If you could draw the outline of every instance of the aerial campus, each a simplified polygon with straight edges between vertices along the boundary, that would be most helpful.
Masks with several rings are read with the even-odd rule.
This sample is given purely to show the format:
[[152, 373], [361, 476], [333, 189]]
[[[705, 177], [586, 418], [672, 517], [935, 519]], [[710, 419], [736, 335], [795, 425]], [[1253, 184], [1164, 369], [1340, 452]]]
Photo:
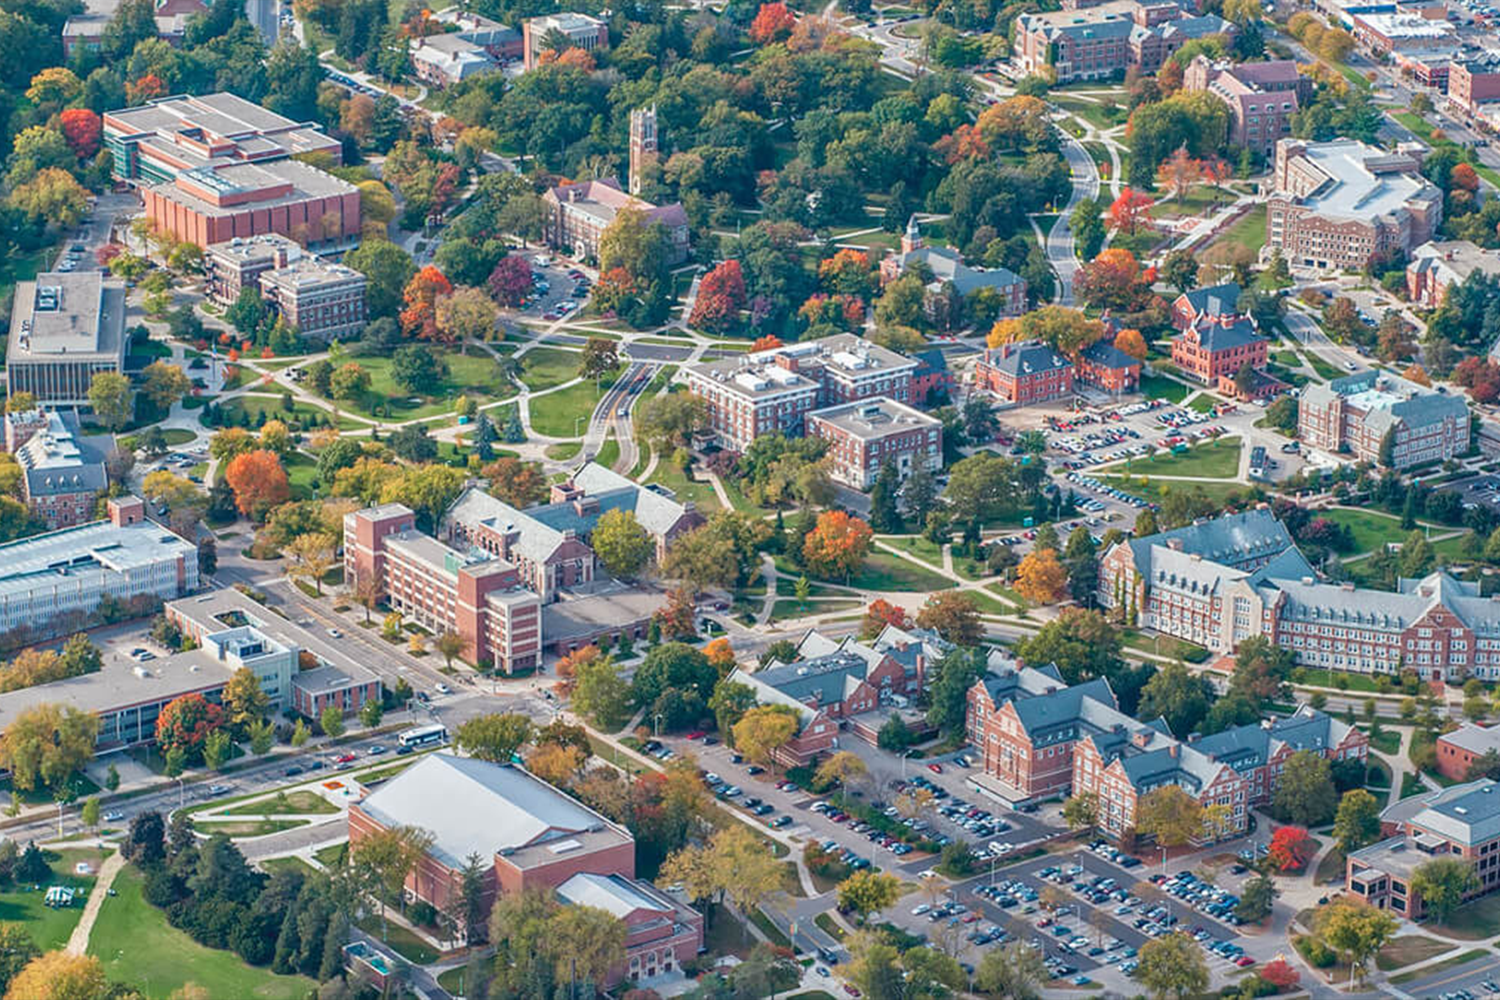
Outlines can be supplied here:
[[477, 0], [439, 10], [404, 0], [43, 0], [0, 4], [0, 323], [5, 323], [0, 505], [0, 996], [7, 1000], [289, 1000], [400, 997], [514, 1000], [1378, 997], [1500, 998], [1500, 152], [1500, 12], [1483, 0], [1051, 0], [1015, 5], [740, 2], [610, 6]]

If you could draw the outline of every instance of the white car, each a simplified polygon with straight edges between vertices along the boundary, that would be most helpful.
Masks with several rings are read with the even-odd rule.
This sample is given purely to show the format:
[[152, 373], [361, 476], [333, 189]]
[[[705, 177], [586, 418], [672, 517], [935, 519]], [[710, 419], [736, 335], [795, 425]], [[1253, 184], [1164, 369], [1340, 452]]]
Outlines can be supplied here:
[[931, 906], [925, 903], [919, 905], [910, 912], [914, 916], [920, 916], [926, 914], [931, 910]]
[[435, 684], [435, 690], [442, 694], [447, 695], [452, 693], [452, 689], [444, 683], [438, 682], [440, 683]]

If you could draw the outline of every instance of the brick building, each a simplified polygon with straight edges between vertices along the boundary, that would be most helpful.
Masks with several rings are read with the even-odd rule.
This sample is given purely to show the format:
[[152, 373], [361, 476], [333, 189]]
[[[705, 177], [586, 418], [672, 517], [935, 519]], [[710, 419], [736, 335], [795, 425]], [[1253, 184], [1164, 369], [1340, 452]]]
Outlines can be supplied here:
[[133, 107], [108, 112], [103, 115], [103, 146], [111, 152], [114, 178], [143, 185], [170, 182], [181, 174], [202, 169], [212, 170], [235, 164], [272, 162], [299, 154], [318, 153], [331, 157], [335, 164], [341, 162], [342, 144], [312, 122], [297, 122], [228, 92], [203, 95], [166, 97]]
[[798, 712], [799, 729], [792, 739], [773, 753], [777, 761], [787, 766], [807, 765], [847, 744], [841, 733], [847, 732], [867, 743], [874, 744], [879, 730], [893, 712], [918, 730], [926, 726], [922, 711], [914, 709], [934, 664], [953, 647], [932, 633], [919, 629], [903, 630], [888, 625], [875, 640], [864, 644], [851, 637], [836, 640], [810, 630], [799, 643], [796, 658], [789, 663], [774, 662], [757, 671], [733, 670], [729, 679], [752, 689], [759, 705], [782, 704]]
[[997, 347], [987, 348], [975, 365], [974, 380], [976, 389], [988, 391], [1002, 401], [1021, 406], [1045, 402], [1071, 395], [1073, 391], [1074, 368], [1069, 360], [1051, 347], [1036, 341], [1003, 344]]
[[1180, 294], [1171, 302], [1171, 324], [1180, 331], [1206, 320], [1239, 314], [1238, 303], [1242, 290], [1238, 284], [1230, 282], [1217, 285], [1200, 287]]
[[1478, 114], [1483, 105], [1491, 105], [1500, 100], [1500, 54], [1486, 53], [1478, 59], [1453, 61], [1449, 67], [1447, 94], [1449, 103], [1464, 114], [1471, 115]]
[[1327, 270], [1360, 270], [1376, 258], [1408, 253], [1430, 239], [1442, 222], [1442, 193], [1420, 173], [1420, 152], [1404, 148], [1392, 154], [1351, 139], [1314, 143], [1287, 138], [1276, 143], [1274, 190], [1268, 203], [1268, 246], [1279, 250], [1291, 266]]
[[113, 446], [113, 439], [107, 436], [93, 443], [82, 435], [76, 412], [39, 409], [4, 414], [5, 450], [14, 455], [22, 470], [21, 484], [23, 497], [33, 518], [51, 530], [82, 524], [93, 520], [97, 500], [108, 488], [103, 449]]
[[[122, 0], [87, 0], [82, 12], [69, 16], [62, 27], [61, 35], [65, 60], [71, 60], [78, 49], [97, 53], [106, 28], [122, 6]], [[155, 0], [153, 14], [157, 29], [157, 37], [174, 47], [180, 46], [188, 24], [193, 17], [206, 12], [208, 8], [202, 0]]]
[[621, 209], [629, 207], [644, 212], [647, 224], [660, 224], [666, 231], [669, 247], [668, 262], [675, 265], [686, 258], [689, 251], [689, 226], [686, 214], [680, 202], [659, 207], [626, 193], [614, 177], [550, 187], [541, 197], [549, 213], [544, 226], [544, 240], [553, 248], [578, 258], [597, 258], [603, 234]]
[[1184, 89], [1190, 91], [1206, 91], [1224, 102], [1230, 113], [1229, 143], [1259, 151], [1269, 157], [1273, 155], [1276, 141], [1291, 134], [1290, 119], [1301, 103], [1311, 96], [1312, 80], [1302, 77], [1294, 60], [1278, 60], [1240, 63], [1214, 62], [1199, 54], [1189, 64], [1184, 73]]
[[525, 69], [530, 70], [538, 66], [541, 53], [550, 49], [557, 53], [558, 47], [552, 44], [551, 39], [558, 38], [560, 48], [576, 47], [590, 53], [607, 49], [609, 45], [608, 23], [599, 19], [582, 13], [564, 12], [523, 20], [522, 51]]
[[1346, 891], [1354, 897], [1413, 921], [1426, 917], [1426, 907], [1411, 883], [1416, 870], [1430, 860], [1458, 858], [1472, 865], [1478, 878], [1478, 888], [1464, 897], [1468, 900], [1492, 893], [1500, 884], [1500, 787], [1487, 778], [1409, 797], [1387, 807], [1381, 814], [1382, 831], [1388, 835], [1386, 840], [1351, 853], [1346, 860]]
[[1419, 307], [1435, 309], [1441, 305], [1449, 288], [1464, 281], [1472, 273], [1479, 272], [1492, 276], [1500, 276], [1500, 251], [1481, 248], [1466, 239], [1426, 243], [1414, 249], [1406, 269], [1407, 286], [1409, 299]]
[[1012, 59], [1021, 74], [1047, 77], [1060, 85], [1079, 80], [1097, 80], [1122, 77], [1128, 67], [1147, 74], [1155, 71], [1187, 41], [1220, 34], [1232, 39], [1238, 30], [1234, 24], [1214, 15], [1195, 16], [1178, 3], [1140, 2], [1133, 0], [1113, 0], [1091, 6], [1044, 13], [1025, 13], [1017, 17]]
[[155, 230], [200, 246], [267, 233], [279, 233], [324, 253], [356, 246], [361, 234], [360, 191], [352, 184], [298, 160], [284, 159], [261, 163], [239, 163], [216, 167], [202, 167], [180, 173], [170, 182], [143, 187], [141, 193], [147, 217]]
[[272, 233], [211, 244], [205, 253], [206, 291], [214, 301], [227, 306], [235, 301], [244, 287], [257, 288], [267, 305], [308, 338], [327, 342], [337, 338], [346, 340], [358, 334], [365, 324], [367, 276], [350, 268], [314, 257], [292, 239]]
[[1100, 340], [1081, 351], [1074, 369], [1074, 381], [1116, 395], [1136, 392], [1139, 388], [1141, 362], [1105, 340]]
[[1431, 8], [1435, 16], [1429, 17], [1421, 13], [1393, 12], [1351, 13], [1352, 26], [1351, 31], [1356, 43], [1378, 57], [1456, 52], [1458, 48], [1457, 27], [1447, 20], [1447, 10], [1443, 5]]
[[125, 284], [107, 281], [101, 271], [41, 273], [32, 281], [16, 282], [6, 355], [7, 394], [31, 393], [40, 405], [60, 407], [89, 407], [88, 390], [96, 373], [123, 373], [127, 348], [125, 325], [127, 309]]
[[1216, 385], [1221, 377], [1233, 378], [1246, 364], [1253, 369], [1264, 369], [1268, 355], [1268, 341], [1258, 333], [1248, 317], [1227, 314], [1216, 317], [1201, 319], [1171, 339], [1171, 355], [1173, 363], [1187, 376], [1209, 385]]
[[1467, 405], [1461, 396], [1436, 392], [1389, 373], [1369, 370], [1305, 388], [1299, 406], [1298, 433], [1305, 445], [1332, 453], [1352, 454], [1357, 461], [1380, 462], [1381, 445], [1387, 434], [1393, 435], [1393, 468], [1400, 469], [1423, 463], [1442, 461], [1466, 454], [1470, 447], [1470, 417]]
[[821, 408], [882, 397], [904, 403], [912, 401], [911, 379], [919, 364], [915, 360], [869, 342], [853, 334], [841, 334], [806, 343], [793, 344], [745, 357], [683, 366], [688, 388], [706, 402], [708, 431], [727, 449], [743, 453], [755, 438], [777, 430], [791, 438], [804, 435], [808, 413]]
[[882, 286], [891, 282], [913, 267], [922, 266], [930, 270], [933, 279], [926, 284], [928, 293], [938, 293], [949, 283], [966, 300], [981, 292], [995, 296], [999, 317], [1017, 316], [1026, 311], [1026, 281], [1005, 267], [991, 269], [968, 267], [960, 254], [950, 248], [927, 246], [922, 236], [917, 218], [913, 214], [902, 237], [899, 252], [890, 250], [880, 262], [879, 268]]
[[871, 488], [885, 463], [889, 462], [902, 479], [920, 467], [934, 473], [942, 468], [942, 422], [910, 406], [884, 397], [848, 403], [808, 413], [807, 434], [827, 441], [831, 475], [834, 480], [858, 490], [867, 490]]
[[635, 843], [631, 832], [514, 764], [500, 764], [441, 753], [428, 755], [347, 810], [350, 847], [376, 832], [402, 826], [420, 827], [433, 833], [432, 845], [405, 882], [406, 896], [430, 904], [442, 913], [461, 912], [462, 874], [471, 857], [482, 860], [485, 913], [497, 899], [528, 891], [553, 891], [564, 904], [596, 906], [626, 924], [626, 961], [599, 987], [613, 986], [622, 979], [675, 973], [703, 948], [702, 916], [635, 877]]
[[499, 70], [504, 62], [522, 58], [522, 33], [479, 14], [452, 7], [432, 15], [430, 21], [443, 27], [438, 33], [411, 39], [410, 52], [413, 69], [417, 77], [437, 87], [445, 87]]
[[942, 349], [932, 348], [922, 351], [913, 352], [912, 357], [918, 364], [911, 377], [909, 392], [911, 404], [920, 408], [935, 405], [934, 400], [946, 400], [951, 397], [956, 382]]
[[1463, 722], [1455, 731], [1438, 735], [1435, 744], [1438, 771], [1452, 781], [1467, 781], [1470, 766], [1488, 753], [1500, 753], [1500, 727], [1480, 726], [1470, 722]]

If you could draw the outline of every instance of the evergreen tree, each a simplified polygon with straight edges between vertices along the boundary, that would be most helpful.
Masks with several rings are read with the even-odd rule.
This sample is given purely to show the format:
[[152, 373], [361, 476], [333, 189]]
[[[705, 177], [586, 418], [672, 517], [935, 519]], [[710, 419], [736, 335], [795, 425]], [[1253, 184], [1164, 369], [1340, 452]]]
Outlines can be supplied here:
[[1395, 428], [1389, 428], [1382, 438], [1379, 446], [1378, 459], [1379, 464], [1387, 469], [1394, 468]]
[[522, 443], [527, 440], [524, 427], [519, 417], [518, 411], [513, 409], [510, 413], [501, 435], [503, 441], [507, 443]]
[[899, 479], [893, 463], [887, 461], [882, 466], [870, 494], [871, 504], [870, 526], [878, 533], [887, 534], [897, 534], [903, 532], [904, 528], [897, 504], [896, 492], [899, 486]]
[[474, 437], [474, 443], [475, 453], [482, 463], [490, 463], [494, 457], [493, 443], [496, 437], [493, 425], [486, 413], [480, 413], [477, 419]]

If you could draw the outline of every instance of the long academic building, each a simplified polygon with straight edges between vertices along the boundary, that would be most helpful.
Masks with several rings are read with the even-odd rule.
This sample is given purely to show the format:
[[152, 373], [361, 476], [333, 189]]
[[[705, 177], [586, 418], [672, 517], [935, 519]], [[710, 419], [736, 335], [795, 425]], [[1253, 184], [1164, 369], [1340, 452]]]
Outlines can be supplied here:
[[1294, 653], [1301, 665], [1345, 671], [1395, 674], [1413, 668], [1424, 679], [1452, 681], [1472, 676], [1487, 680], [1500, 678], [1500, 603], [1480, 594], [1478, 583], [1463, 582], [1440, 570], [1420, 579], [1402, 579], [1394, 592], [1355, 588], [1355, 584], [1322, 582], [1280, 521], [1263, 507], [1116, 544], [1102, 556], [1098, 598], [1102, 606], [1130, 624], [1188, 640], [1219, 654], [1231, 654], [1242, 640], [1259, 635]]

